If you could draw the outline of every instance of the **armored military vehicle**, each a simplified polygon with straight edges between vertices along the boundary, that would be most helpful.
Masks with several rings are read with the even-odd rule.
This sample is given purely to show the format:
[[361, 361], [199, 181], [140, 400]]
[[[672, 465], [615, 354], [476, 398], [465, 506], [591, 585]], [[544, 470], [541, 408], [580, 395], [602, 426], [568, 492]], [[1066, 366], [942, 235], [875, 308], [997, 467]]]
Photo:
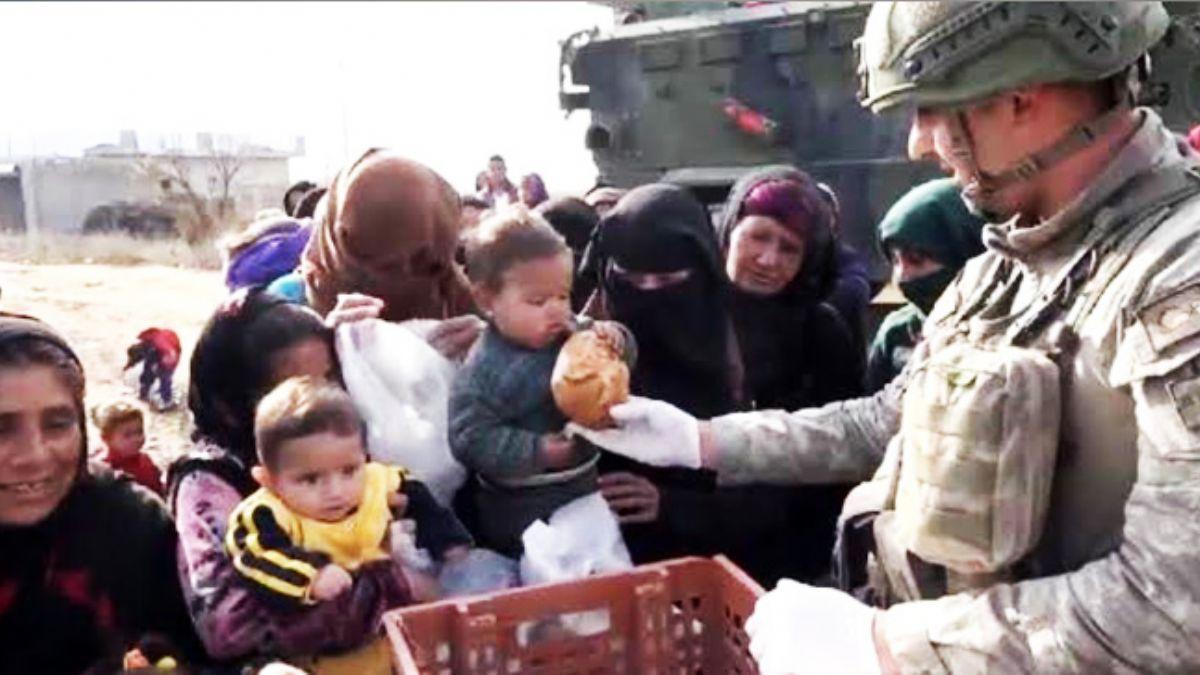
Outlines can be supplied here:
[[[901, 115], [876, 117], [859, 106], [856, 44], [871, 4], [858, 2], [786, 2], [729, 7], [727, 3], [673, 2], [620, 7], [614, 12], [630, 23], [577, 33], [562, 43], [560, 102], [564, 111], [591, 110], [591, 121], [584, 142], [593, 153], [601, 180], [621, 187], [662, 180], [688, 185], [707, 203], [720, 203], [734, 180], [749, 167], [770, 163], [791, 162], [831, 185], [841, 198], [844, 237], [859, 250], [873, 255], [877, 278], [886, 276], [886, 266], [875, 247], [875, 225], [889, 205], [911, 186], [938, 173], [935, 166], [910, 163], [906, 158], [908, 119]], [[1175, 20], [1170, 33], [1152, 53], [1154, 69], [1144, 95], [1148, 103], [1160, 107], [1169, 125], [1182, 132], [1200, 120], [1200, 3], [1166, 3]]]

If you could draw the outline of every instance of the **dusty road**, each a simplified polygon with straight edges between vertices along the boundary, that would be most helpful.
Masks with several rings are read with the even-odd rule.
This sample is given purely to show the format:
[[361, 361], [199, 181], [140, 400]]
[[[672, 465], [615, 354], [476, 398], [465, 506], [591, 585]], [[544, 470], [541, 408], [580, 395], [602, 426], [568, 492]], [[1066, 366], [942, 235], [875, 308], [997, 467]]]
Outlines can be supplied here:
[[[64, 265], [34, 265], [0, 262], [0, 309], [37, 316], [64, 333], [81, 357], [88, 375], [88, 406], [118, 396], [137, 396], [126, 384], [121, 369], [125, 362], [125, 351], [142, 329], [152, 326], [170, 327], [179, 334], [185, 353], [175, 379], [176, 392], [185, 392], [190, 353], [205, 320], [223, 296], [224, 289], [219, 272], [156, 266]], [[181, 410], [165, 414], [149, 413], [148, 446], [160, 467], [181, 450], [187, 433], [187, 414]]]

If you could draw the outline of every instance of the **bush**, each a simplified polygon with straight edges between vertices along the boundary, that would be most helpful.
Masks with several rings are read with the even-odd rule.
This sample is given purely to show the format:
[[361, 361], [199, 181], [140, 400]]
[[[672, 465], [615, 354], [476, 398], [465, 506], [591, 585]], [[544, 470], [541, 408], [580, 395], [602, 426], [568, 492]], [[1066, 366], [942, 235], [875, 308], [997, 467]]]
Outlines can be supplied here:
[[221, 269], [221, 257], [214, 242], [210, 239], [191, 244], [177, 238], [160, 238], [148, 239], [121, 232], [86, 234], [48, 233], [36, 234], [14, 233], [0, 233], [0, 256], [7, 260], [36, 264], [103, 264], [126, 265], [152, 264], [199, 269]]

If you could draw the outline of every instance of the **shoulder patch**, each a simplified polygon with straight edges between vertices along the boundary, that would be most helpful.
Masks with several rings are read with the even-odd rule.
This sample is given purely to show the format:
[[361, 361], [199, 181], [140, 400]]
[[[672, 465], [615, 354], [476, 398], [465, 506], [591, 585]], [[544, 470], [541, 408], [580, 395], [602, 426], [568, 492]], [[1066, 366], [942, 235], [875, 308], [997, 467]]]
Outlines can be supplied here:
[[1168, 387], [1171, 398], [1184, 426], [1190, 431], [1200, 431], [1200, 377], [1193, 368], [1189, 378], [1171, 383]]
[[1159, 353], [1187, 338], [1200, 333], [1200, 281], [1172, 292], [1168, 295], [1152, 302], [1136, 311], [1136, 319], [1146, 333], [1151, 347], [1155, 353]]

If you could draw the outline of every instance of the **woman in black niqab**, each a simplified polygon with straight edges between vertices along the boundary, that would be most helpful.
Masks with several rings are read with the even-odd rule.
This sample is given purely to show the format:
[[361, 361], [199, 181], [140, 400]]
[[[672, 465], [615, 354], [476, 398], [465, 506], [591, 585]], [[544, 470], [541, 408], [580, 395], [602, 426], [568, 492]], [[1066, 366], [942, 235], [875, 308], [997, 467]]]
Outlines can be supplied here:
[[702, 419], [733, 411], [737, 406], [738, 361], [735, 355], [730, 318], [725, 308], [726, 289], [720, 253], [709, 217], [703, 206], [682, 187], [655, 183], [629, 191], [599, 223], [584, 260], [584, 273], [598, 276], [600, 313], [629, 327], [638, 343], [638, 361], [631, 375], [631, 391], [638, 395], [667, 401]]

